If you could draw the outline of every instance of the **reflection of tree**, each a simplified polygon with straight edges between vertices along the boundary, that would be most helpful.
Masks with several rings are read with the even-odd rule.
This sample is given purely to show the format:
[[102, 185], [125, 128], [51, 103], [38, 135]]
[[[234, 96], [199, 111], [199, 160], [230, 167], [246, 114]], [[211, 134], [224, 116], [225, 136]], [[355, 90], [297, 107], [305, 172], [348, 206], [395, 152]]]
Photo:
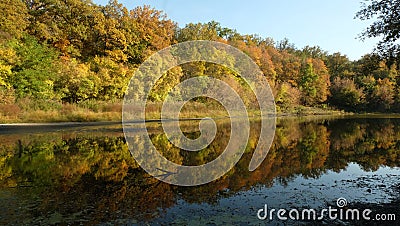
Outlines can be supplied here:
[[298, 144], [300, 155], [300, 165], [302, 169], [302, 174], [305, 176], [317, 177], [324, 172], [326, 158], [329, 153], [329, 136], [326, 126], [309, 124], [304, 126], [303, 130], [303, 135]]
[[8, 165], [12, 167], [14, 179], [19, 182], [31, 182], [35, 185], [49, 185], [53, 186], [62, 184], [66, 185], [73, 184], [80, 179], [81, 176], [87, 173], [91, 173], [97, 178], [106, 178], [111, 181], [113, 180], [118, 181], [126, 176], [128, 169], [128, 165], [132, 167], [138, 167], [130, 156], [129, 152], [124, 142], [122, 137], [106, 137], [102, 138], [80, 137], [66, 140], [55, 140], [48, 142], [41, 140], [36, 140], [24, 144], [19, 140], [16, 147], [16, 154], [8, 160]]
[[[316, 178], [328, 170], [339, 171], [346, 168], [349, 162], [356, 162], [366, 170], [375, 170], [383, 165], [392, 166], [400, 166], [400, 144], [398, 140], [400, 136], [400, 120], [390, 119], [368, 119], [312, 120], [287, 119], [278, 121], [274, 142], [266, 158], [259, 168], [252, 172], [247, 171], [258, 137], [260, 126], [256, 120], [251, 123], [251, 136], [242, 158], [232, 170], [218, 180], [205, 185], [193, 187], [177, 187], [160, 182], [146, 174], [137, 164], [131, 156], [121, 132], [109, 134], [104, 132], [99, 135], [88, 134], [68, 135], [55, 133], [25, 136], [7, 135], [0, 136], [1, 143], [0, 148], [0, 187], [32, 186], [29, 191], [41, 200], [37, 209], [30, 213], [34, 216], [50, 214], [57, 212], [66, 217], [74, 213], [75, 218], [70, 218], [65, 221], [75, 222], [76, 219], [90, 219], [92, 223], [122, 218], [150, 219], [157, 215], [160, 209], [174, 205], [178, 195], [189, 202], [216, 202], [220, 196], [229, 196], [241, 190], [249, 189], [257, 185], [271, 186], [275, 181], [285, 184], [299, 175]], [[155, 128], [151, 132], [151, 138], [158, 150], [171, 161], [188, 165], [196, 165], [203, 164], [216, 158], [229, 140], [230, 130], [229, 123], [221, 122], [218, 126], [217, 138], [204, 150], [197, 152], [186, 152], [173, 147], [162, 133]], [[198, 122], [182, 124], [185, 134], [197, 137]], [[137, 147], [143, 147], [139, 138]]]
[[330, 127], [332, 131], [332, 133], [331, 138], [332, 142], [331, 146], [332, 150], [337, 151], [343, 149], [353, 149], [356, 143], [358, 142], [365, 136], [366, 130], [365, 128], [366, 124], [358, 122], [351, 120], [344, 119], [339, 121], [342, 123], [333, 123]]
[[330, 125], [332, 132], [331, 141], [332, 139], [331, 153], [329, 157], [328, 164], [335, 170], [339, 170], [344, 168], [348, 162], [355, 162], [361, 165], [366, 170], [377, 170], [380, 166], [385, 165], [393, 167], [395, 166], [399, 166], [400, 160], [399, 156], [400, 152], [399, 144], [398, 140], [400, 128], [399, 120], [392, 119], [352, 119], [350, 120], [343, 120], [335, 121]]

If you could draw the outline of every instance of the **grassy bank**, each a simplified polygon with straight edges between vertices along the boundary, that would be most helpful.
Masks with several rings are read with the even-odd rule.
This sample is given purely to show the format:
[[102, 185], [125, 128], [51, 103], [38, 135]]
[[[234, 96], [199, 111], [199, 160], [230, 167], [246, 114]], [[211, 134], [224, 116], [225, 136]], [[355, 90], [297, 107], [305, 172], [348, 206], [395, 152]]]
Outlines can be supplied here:
[[14, 103], [4, 104], [0, 104], [0, 123], [43, 122], [84, 122], [107, 121], [117, 121], [121, 120], [122, 104], [117, 102], [88, 101], [77, 104], [71, 104], [52, 101], [39, 100], [21, 99]]
[[[49, 101], [34, 101], [26, 99], [12, 104], [0, 104], [0, 123], [20, 123], [24, 122], [28, 123], [41, 122], [85, 122], [108, 121], [121, 121], [122, 117], [122, 102], [87, 101], [76, 104], [61, 103]], [[192, 102], [184, 105], [180, 113], [181, 118], [219, 117], [228, 117], [228, 113], [224, 110], [222, 106], [214, 104], [203, 104]], [[297, 106], [289, 110], [277, 110], [278, 116], [287, 116], [324, 115], [336, 115], [349, 114], [345, 112], [327, 108]], [[146, 115], [146, 119], [160, 119], [161, 103], [152, 103], [147, 105]], [[260, 115], [258, 110], [248, 110], [249, 117], [255, 117]]]

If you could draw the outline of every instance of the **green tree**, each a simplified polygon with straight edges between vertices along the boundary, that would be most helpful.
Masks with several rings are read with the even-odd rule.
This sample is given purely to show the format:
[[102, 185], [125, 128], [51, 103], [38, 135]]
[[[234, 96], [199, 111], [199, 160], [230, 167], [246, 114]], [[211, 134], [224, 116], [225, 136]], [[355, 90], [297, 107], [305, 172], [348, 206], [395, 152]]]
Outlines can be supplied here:
[[371, 99], [372, 97], [372, 93], [376, 84], [376, 80], [373, 76], [369, 75], [371, 76], [363, 76], [360, 81], [359, 84], [360, 87], [362, 87], [366, 96], [366, 99], [367, 101]]
[[16, 52], [18, 59], [13, 66], [12, 71], [13, 75], [10, 77], [8, 82], [12, 85], [15, 90], [18, 97], [24, 97], [26, 96], [41, 99], [51, 99], [55, 97], [53, 90], [54, 81], [57, 79], [57, 70], [54, 66], [57, 59], [57, 52], [48, 46], [39, 44], [33, 37], [28, 36], [21, 41], [17, 41], [12, 44]]
[[308, 61], [302, 67], [301, 72], [301, 76], [299, 82], [298, 81], [301, 93], [302, 91], [302, 100], [304, 104], [308, 105], [312, 105], [316, 103], [317, 89], [315, 85], [317, 80], [318, 80], [318, 75], [315, 73], [314, 68], [312, 62]]

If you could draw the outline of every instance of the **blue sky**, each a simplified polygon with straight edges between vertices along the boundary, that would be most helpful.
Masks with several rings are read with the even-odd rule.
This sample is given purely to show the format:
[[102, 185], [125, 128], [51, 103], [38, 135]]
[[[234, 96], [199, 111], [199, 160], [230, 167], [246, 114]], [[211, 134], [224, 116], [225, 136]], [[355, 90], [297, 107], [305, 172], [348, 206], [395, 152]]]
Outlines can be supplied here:
[[[165, 12], [169, 18], [178, 23], [180, 27], [184, 27], [188, 23], [207, 22], [214, 20], [221, 23], [222, 27], [228, 27], [236, 30], [242, 34], [257, 34], [263, 37], [270, 37], [277, 41], [287, 38], [299, 48], [309, 45], [311, 46], [318, 45], [323, 49], [331, 53], [338, 52], [345, 54], [352, 60], [358, 59], [363, 55], [371, 52], [378, 39], [369, 39], [363, 42], [356, 38], [372, 21], [362, 21], [353, 18], [355, 14], [360, 8], [361, 4], [361, 0], [330, 0], [326, 1], [320, 0], [255, 0], [251, 1], [225, 0], [125, 0], [119, 0], [119, 2], [124, 4], [129, 10], [137, 6], [148, 5]], [[105, 5], [109, 0], [94, 0], [95, 3]]]

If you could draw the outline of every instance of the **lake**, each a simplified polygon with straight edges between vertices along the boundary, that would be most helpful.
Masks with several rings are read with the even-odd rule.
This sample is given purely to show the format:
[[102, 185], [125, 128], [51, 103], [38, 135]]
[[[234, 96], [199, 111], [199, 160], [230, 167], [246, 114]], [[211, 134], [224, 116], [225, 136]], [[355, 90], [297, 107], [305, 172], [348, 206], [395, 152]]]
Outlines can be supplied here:
[[[274, 225], [293, 224], [356, 224], [373, 223], [377, 221], [356, 220], [340, 217], [332, 219], [325, 214], [324, 219], [291, 219], [287, 212], [292, 209], [302, 210], [314, 208], [319, 213], [326, 208], [371, 210], [370, 218], [376, 218], [377, 213], [387, 217], [397, 213], [397, 221], [379, 221], [390, 225], [399, 224], [400, 174], [400, 118], [347, 116], [343, 117], [287, 117], [278, 119], [273, 143], [265, 160], [254, 172], [247, 170], [258, 138], [259, 123], [256, 119], [251, 121], [251, 136], [243, 156], [233, 169], [217, 180], [207, 184], [191, 187], [176, 186], [159, 181], [148, 174], [136, 163], [129, 150], [120, 124], [96, 125], [73, 125], [18, 127], [0, 127], [0, 224], [41, 224], [89, 224], [130, 224], [225, 225], [256, 225], [269, 223]], [[171, 161], [185, 165], [200, 165], [211, 161], [220, 155], [230, 136], [230, 124], [228, 120], [215, 120], [218, 128], [217, 138], [206, 148], [197, 152], [186, 152], [170, 144], [159, 123], [153, 122], [146, 125], [153, 143], [162, 154]], [[199, 136], [198, 121], [188, 121], [181, 124], [186, 136], [192, 138]], [[271, 209], [285, 209], [287, 219], [280, 219]], [[145, 131], [138, 129], [139, 135]]]

